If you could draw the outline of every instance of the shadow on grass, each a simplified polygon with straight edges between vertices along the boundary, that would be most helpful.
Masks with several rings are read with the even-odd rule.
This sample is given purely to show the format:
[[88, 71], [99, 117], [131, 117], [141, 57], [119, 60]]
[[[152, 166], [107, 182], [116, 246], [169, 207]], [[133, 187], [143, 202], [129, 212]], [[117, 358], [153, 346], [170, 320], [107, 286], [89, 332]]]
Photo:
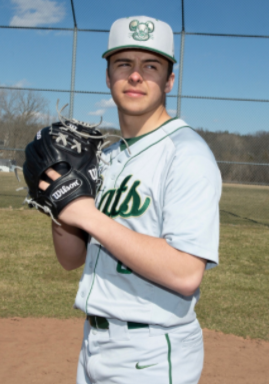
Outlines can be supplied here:
[[245, 220], [255, 224], [261, 225], [267, 227], [269, 227], [269, 224], [267, 224], [260, 222], [257, 221], [249, 218], [247, 217], [243, 217], [232, 212], [230, 212], [225, 210], [221, 210], [219, 211], [230, 215], [239, 219]]

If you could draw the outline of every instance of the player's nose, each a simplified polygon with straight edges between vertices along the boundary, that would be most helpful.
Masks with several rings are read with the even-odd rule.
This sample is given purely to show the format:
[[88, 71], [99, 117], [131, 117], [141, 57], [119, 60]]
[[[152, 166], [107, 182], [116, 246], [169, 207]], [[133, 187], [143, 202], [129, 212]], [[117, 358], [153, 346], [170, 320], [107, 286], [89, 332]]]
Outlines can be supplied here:
[[129, 81], [132, 82], [136, 83], [144, 81], [143, 80], [143, 78], [140, 72], [139, 68], [133, 68], [133, 69], [129, 76]]

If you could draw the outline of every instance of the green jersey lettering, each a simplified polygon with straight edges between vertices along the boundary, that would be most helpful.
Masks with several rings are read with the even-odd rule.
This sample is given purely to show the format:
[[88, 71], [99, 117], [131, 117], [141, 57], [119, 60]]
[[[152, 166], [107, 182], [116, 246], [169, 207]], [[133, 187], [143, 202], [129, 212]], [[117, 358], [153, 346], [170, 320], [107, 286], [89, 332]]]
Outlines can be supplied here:
[[[131, 217], [137, 217], [142, 215], [148, 208], [151, 202], [151, 198], [147, 196], [142, 204], [141, 197], [137, 189], [141, 183], [140, 181], [134, 181], [131, 187], [128, 187], [128, 183], [132, 176], [132, 175], [125, 177], [118, 189], [111, 189], [105, 192], [101, 199], [98, 207], [103, 213], [112, 218], [119, 216], [124, 218]], [[122, 203], [120, 203], [121, 197], [126, 193], [128, 193]]]
[[146, 197], [141, 207], [141, 198], [139, 194], [136, 189], [141, 183], [140, 181], [135, 181], [129, 191], [127, 196], [121, 205], [120, 210], [120, 216], [123, 217], [127, 217], [134, 216], [136, 217], [142, 215], [148, 208], [150, 204], [151, 200], [149, 197]]

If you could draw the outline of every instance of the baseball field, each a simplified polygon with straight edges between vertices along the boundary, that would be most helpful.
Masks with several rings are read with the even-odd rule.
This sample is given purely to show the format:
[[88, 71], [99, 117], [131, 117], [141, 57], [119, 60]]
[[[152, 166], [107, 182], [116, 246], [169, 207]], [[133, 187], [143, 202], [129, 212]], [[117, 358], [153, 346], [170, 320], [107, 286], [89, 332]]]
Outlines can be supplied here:
[[[42, 373], [36, 383], [52, 383], [57, 376], [57, 383], [71, 383], [75, 380], [70, 376], [66, 382], [65, 374], [75, 371], [82, 329], [83, 314], [72, 307], [81, 271], [66, 272], [58, 264], [54, 255], [50, 231], [50, 221], [45, 215], [21, 205], [26, 191], [14, 191], [20, 186], [12, 174], [0, 173], [0, 214], [1, 218], [0, 245], [0, 315], [1, 319], [0, 346], [0, 357], [5, 363], [0, 368], [0, 382], [17, 383], [20, 364], [13, 361], [14, 351], [24, 351], [25, 356], [31, 352], [37, 361], [40, 354], [34, 352], [37, 344], [42, 345], [42, 361], [48, 361], [45, 367], [38, 361]], [[228, 184], [224, 184], [220, 207], [221, 213], [220, 263], [218, 267], [206, 272], [201, 288], [201, 298], [196, 308], [199, 321], [205, 330], [206, 361], [201, 383], [213, 384], [236, 383], [251, 383], [260, 384], [268, 382], [267, 365], [269, 347], [269, 187]], [[28, 359], [24, 366], [25, 384], [31, 375], [31, 369], [27, 370]], [[54, 360], [49, 364], [54, 352], [63, 365], [57, 364], [57, 375]], [[13, 366], [14, 379], [6, 380], [6, 374]], [[71, 371], [63, 367], [65, 363]], [[7, 361], [9, 354], [11, 361]]]

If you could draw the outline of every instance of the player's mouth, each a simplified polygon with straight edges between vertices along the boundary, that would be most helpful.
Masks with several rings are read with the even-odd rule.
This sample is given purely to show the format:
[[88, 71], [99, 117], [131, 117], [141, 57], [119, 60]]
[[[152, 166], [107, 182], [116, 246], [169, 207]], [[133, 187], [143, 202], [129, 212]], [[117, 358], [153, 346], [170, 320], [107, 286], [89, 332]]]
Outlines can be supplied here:
[[141, 97], [145, 95], [147, 93], [137, 90], [130, 89], [125, 91], [124, 90], [124, 94], [126, 94], [128, 96], [138, 98], [136, 97]]

